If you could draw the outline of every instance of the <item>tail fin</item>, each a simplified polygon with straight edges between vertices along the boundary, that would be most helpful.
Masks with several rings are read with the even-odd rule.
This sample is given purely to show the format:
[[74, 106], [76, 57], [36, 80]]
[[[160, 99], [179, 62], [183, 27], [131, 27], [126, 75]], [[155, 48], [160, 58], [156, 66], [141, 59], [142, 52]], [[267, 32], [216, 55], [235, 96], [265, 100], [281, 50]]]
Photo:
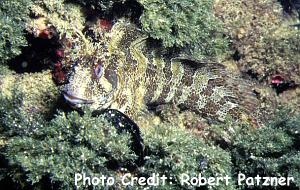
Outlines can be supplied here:
[[232, 89], [235, 95], [236, 100], [239, 105], [239, 109], [237, 115], [239, 120], [245, 121], [251, 124], [256, 127], [262, 127], [272, 115], [275, 109], [276, 111], [275, 93], [270, 89], [254, 82], [248, 79], [244, 79], [239, 76], [232, 76], [228, 75], [227, 84], [228, 88]]

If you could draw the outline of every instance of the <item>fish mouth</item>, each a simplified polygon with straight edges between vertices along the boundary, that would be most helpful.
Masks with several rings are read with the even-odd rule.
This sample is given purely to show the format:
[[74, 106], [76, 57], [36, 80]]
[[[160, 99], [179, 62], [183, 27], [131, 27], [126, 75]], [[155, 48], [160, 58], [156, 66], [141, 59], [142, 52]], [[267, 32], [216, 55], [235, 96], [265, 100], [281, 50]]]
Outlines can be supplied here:
[[83, 105], [93, 104], [95, 102], [92, 100], [90, 100], [78, 97], [69, 93], [65, 92], [63, 92], [63, 95], [68, 104], [69, 104], [73, 107], [81, 107]]

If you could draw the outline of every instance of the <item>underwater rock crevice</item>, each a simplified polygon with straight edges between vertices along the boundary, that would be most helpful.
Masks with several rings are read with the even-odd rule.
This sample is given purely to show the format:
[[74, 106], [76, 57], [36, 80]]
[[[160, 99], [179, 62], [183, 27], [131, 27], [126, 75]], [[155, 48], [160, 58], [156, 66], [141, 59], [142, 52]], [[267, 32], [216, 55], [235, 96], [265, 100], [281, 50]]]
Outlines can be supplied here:
[[56, 54], [56, 50], [60, 48], [60, 44], [58, 40], [54, 38], [53, 39], [49, 39], [37, 38], [30, 34], [26, 34], [28, 35], [26, 37], [29, 44], [28, 46], [22, 49], [22, 53], [18, 56], [9, 61], [8, 64], [9, 68], [17, 73], [21, 74], [22, 73], [32, 73], [41, 72], [45, 70], [50, 69], [52, 68], [52, 64], [56, 62], [58, 59]]
[[277, 95], [286, 92], [284, 91], [294, 90], [295, 90], [295, 89], [300, 87], [300, 85], [295, 83], [294, 81], [288, 81], [281, 84], [277, 85], [272, 85], [272, 88], [276, 91]]

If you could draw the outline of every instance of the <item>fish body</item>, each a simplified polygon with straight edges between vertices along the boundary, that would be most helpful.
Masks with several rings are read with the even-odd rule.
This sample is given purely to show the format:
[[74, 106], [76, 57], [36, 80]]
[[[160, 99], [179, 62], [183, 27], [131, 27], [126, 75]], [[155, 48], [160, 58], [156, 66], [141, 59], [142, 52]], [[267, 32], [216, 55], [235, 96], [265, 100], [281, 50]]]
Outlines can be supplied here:
[[[259, 101], [253, 92], [253, 83], [231, 73], [222, 65], [218, 63], [203, 63], [189, 59], [169, 55], [165, 50], [154, 43], [149, 41], [136, 26], [126, 21], [119, 21], [113, 27], [109, 39], [104, 41], [98, 52], [97, 50], [92, 57], [83, 58], [76, 65], [69, 79], [69, 83], [64, 86], [65, 97], [73, 97], [70, 103], [78, 107], [85, 105], [93, 109], [116, 109], [128, 115], [133, 119], [143, 110], [147, 109], [147, 106], [152, 105], [172, 104], [192, 111], [212, 121], [224, 121], [227, 116], [231, 116], [238, 119], [244, 116], [257, 120], [254, 114], [259, 106]], [[94, 77], [95, 68], [99, 68], [100, 63], [103, 67], [103, 75], [99, 78]], [[97, 55], [100, 51], [102, 55]]]

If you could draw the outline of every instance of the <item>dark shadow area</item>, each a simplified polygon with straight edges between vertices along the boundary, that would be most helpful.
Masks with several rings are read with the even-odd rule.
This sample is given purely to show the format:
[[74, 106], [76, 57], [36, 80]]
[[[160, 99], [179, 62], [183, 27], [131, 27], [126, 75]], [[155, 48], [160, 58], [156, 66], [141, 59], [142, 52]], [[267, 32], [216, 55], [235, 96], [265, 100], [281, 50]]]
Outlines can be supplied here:
[[112, 10], [110, 11], [111, 13], [110, 15], [114, 18], [119, 18], [124, 16], [131, 19], [134, 23], [139, 25], [139, 19], [142, 14], [143, 10], [143, 8], [137, 1], [133, 0], [129, 0], [123, 3], [114, 3], [113, 6]]
[[284, 92], [284, 91], [296, 89], [296, 88], [300, 87], [300, 85], [295, 84], [295, 82], [293, 81], [288, 81], [277, 85], [273, 84], [272, 83], [272, 88], [275, 89], [276, 93], [279, 94]]
[[241, 58], [241, 56], [238, 50], [236, 50], [232, 56], [232, 57], [235, 61], [239, 61]]
[[77, 111], [81, 116], [85, 113], [83, 111], [78, 109], [76, 110], [69, 105], [64, 98], [63, 94], [61, 94], [55, 103], [54, 109], [53, 109], [51, 114], [49, 114], [49, 117], [45, 119], [48, 121], [49, 121], [55, 118], [57, 114], [58, 115], [61, 112], [63, 112], [67, 114], [73, 111]]
[[52, 68], [55, 62], [59, 60], [56, 54], [56, 50], [60, 48], [60, 45], [57, 38], [55, 36], [51, 39], [47, 39], [36, 37], [28, 33], [26, 37], [28, 42], [28, 46], [23, 48], [22, 51], [21, 55], [18, 56], [11, 60], [10, 60], [8, 64], [10, 69], [18, 73], [31, 73], [40, 72], [47, 69]]
[[249, 69], [245, 74], [248, 76], [252, 79], [258, 80], [259, 78], [259, 74], [254, 71], [251, 69]]
[[[22, 185], [15, 182], [13, 180], [11, 176], [9, 176], [9, 164], [7, 159], [5, 159], [4, 155], [0, 154], [0, 185], [1, 189], [6, 190], [31, 190], [32, 188], [33, 187], [28, 184], [22, 184]], [[13, 177], [20, 178], [25, 177], [21, 174], [19, 175], [21, 176], [15, 176]], [[0, 149], [0, 152], [4, 151], [2, 150], [4, 149]]]
[[300, 15], [299, 16], [300, 10], [300, 0], [278, 0], [282, 6], [284, 13], [288, 14], [289, 15], [296, 14], [294, 13], [298, 14], [298, 18]]
[[85, 1], [85, 2], [77, 0], [69, 0], [66, 2], [77, 3], [81, 5], [81, 6], [85, 7], [86, 20], [88, 21], [92, 21], [97, 18], [108, 19], [106, 20], [113, 21], [119, 18], [124, 17], [128, 18], [136, 24], [139, 25], [140, 23], [139, 19], [143, 12], [143, 8], [142, 5], [135, 0], [129, 0], [117, 2], [114, 2], [111, 7], [107, 7], [107, 8], [108, 9], [104, 10], [100, 7], [99, 2], [93, 1]]

